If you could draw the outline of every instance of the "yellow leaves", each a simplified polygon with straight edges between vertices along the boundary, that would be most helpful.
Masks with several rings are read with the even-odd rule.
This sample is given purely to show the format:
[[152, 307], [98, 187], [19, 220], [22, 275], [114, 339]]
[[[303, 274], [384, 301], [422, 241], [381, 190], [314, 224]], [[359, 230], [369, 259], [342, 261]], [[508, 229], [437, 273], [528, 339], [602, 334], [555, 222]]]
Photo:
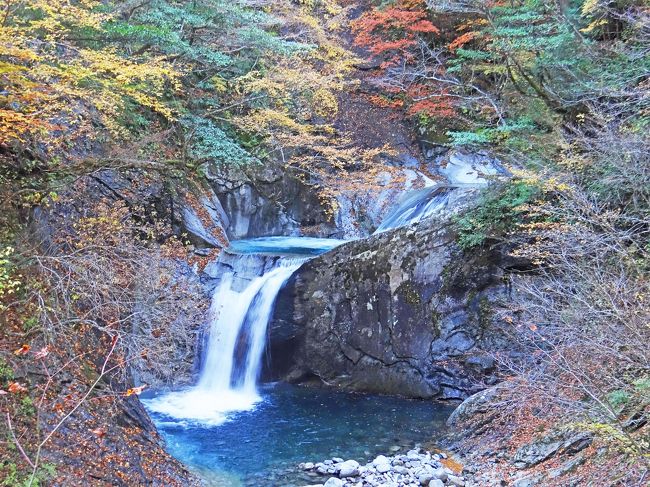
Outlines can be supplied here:
[[135, 104], [152, 111], [171, 121], [177, 116], [165, 100], [168, 96], [180, 90], [183, 72], [160, 56], [137, 60], [122, 56], [112, 49], [79, 49], [66, 40], [71, 30], [85, 29], [92, 31], [100, 28], [113, 14], [99, 13], [100, 2], [93, 0], [51, 0], [31, 0], [28, 6], [29, 16], [23, 11], [12, 11], [0, 31], [0, 49], [4, 57], [0, 63], [0, 83], [4, 88], [0, 97], [0, 144], [25, 143], [41, 140], [51, 147], [62, 141], [52, 133], [58, 129], [74, 130], [81, 135], [83, 128], [99, 122], [115, 135], [127, 137], [131, 134], [121, 125], [125, 112]]
[[599, 0], [585, 0], [582, 5], [580, 10], [582, 15], [585, 16], [595, 14], [599, 6]]
[[227, 80], [218, 75], [216, 75], [209, 79], [215, 92], [219, 94], [225, 94], [228, 90], [228, 84]]
[[601, 19], [597, 20], [594, 20], [586, 27], [579, 30], [584, 33], [588, 33], [592, 31], [601, 26], [608, 24], [608, 21], [605, 19]]
[[513, 176], [517, 179], [529, 185], [537, 186], [544, 192], [563, 192], [570, 191], [571, 187], [567, 184], [561, 181], [555, 177], [551, 177], [547, 175], [532, 172], [527, 170], [515, 169], [511, 169]]
[[334, 94], [330, 91], [326, 89], [320, 89], [315, 91], [312, 100], [315, 114], [324, 117], [334, 117], [338, 112], [338, 103]]
[[244, 117], [237, 118], [235, 121], [239, 127], [250, 132], [255, 132], [270, 135], [271, 130], [286, 130], [298, 134], [309, 134], [313, 129], [308, 125], [301, 124], [295, 121], [286, 110], [281, 111], [272, 109], [259, 109]]
[[[105, 22], [111, 18], [111, 14], [99, 13], [97, 7], [101, 6], [100, 2], [92, 0], [80, 0], [73, 2], [66, 0], [30, 0], [28, 9], [36, 13], [31, 16], [22, 16], [17, 23], [22, 26], [24, 33], [41, 37], [49, 41], [66, 38], [72, 29], [98, 29]], [[8, 20], [15, 20], [10, 16]]]

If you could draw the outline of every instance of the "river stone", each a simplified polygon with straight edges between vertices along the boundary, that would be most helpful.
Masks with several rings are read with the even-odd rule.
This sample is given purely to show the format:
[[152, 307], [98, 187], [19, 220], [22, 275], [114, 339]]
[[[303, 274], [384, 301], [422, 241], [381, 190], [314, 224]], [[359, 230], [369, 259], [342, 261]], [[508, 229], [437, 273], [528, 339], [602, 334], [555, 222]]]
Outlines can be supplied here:
[[453, 475], [449, 475], [447, 480], [449, 484], [459, 487], [463, 487], [465, 486], [465, 482], [463, 478]]
[[382, 474], [391, 471], [391, 467], [390, 463], [382, 463], [377, 465], [376, 464], [376, 468], [377, 472], [382, 473]]
[[344, 486], [344, 482], [338, 478], [332, 477], [325, 482], [324, 487], [342, 487]]
[[434, 470], [433, 475], [435, 478], [440, 480], [444, 482], [446, 481], [448, 477], [448, 473], [446, 472], [444, 468], [441, 467]]
[[434, 479], [429, 482], [429, 487], [443, 487], [445, 486], [444, 482], [439, 479]]
[[340, 469], [339, 476], [342, 478], [356, 476], [359, 472], [359, 463], [354, 460], [348, 460], [340, 464]]
[[307, 462], [303, 464], [303, 469], [308, 470], [312, 470], [314, 467], [314, 463], [310, 462]]
[[373, 465], [377, 466], [381, 464], [390, 464], [390, 460], [385, 456], [383, 455], [379, 455], [372, 461]]
[[427, 466], [426, 467], [416, 471], [415, 475], [416, 475], [418, 482], [422, 485], [427, 485], [434, 477], [434, 471], [431, 467]]

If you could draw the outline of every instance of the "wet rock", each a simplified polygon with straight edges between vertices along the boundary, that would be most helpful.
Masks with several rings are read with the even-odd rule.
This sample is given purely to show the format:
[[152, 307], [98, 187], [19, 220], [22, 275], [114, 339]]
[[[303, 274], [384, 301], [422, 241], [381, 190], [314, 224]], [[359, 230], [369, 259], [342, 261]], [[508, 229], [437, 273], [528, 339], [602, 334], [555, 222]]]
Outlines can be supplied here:
[[344, 486], [344, 482], [340, 479], [333, 477], [327, 480], [323, 486], [324, 487], [342, 487]]
[[297, 175], [272, 163], [267, 164], [251, 165], [244, 168], [238, 166], [207, 163], [203, 168], [204, 173], [229, 218], [226, 230], [229, 238], [236, 239], [274, 235], [299, 235], [304, 227], [311, 227], [315, 236], [328, 236], [336, 232], [326, 208], [318, 198], [318, 192]]
[[445, 486], [444, 482], [438, 479], [434, 479], [429, 482], [429, 487], [443, 487]]

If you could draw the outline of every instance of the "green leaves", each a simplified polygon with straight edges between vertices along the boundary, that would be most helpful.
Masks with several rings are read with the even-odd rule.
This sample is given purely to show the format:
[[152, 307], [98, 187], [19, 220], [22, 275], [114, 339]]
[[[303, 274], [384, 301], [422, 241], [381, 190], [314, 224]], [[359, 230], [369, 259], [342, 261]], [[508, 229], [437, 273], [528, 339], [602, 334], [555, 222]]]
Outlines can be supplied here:
[[193, 158], [199, 161], [206, 161], [208, 160], [226, 164], [241, 165], [253, 162], [254, 158], [223, 130], [208, 119], [190, 115], [183, 118], [181, 122], [187, 134], [188, 146], [188, 154]]
[[535, 200], [541, 193], [540, 187], [527, 181], [512, 180], [487, 192], [483, 197], [478, 206], [454, 218], [458, 234], [457, 242], [464, 251], [481, 245], [489, 238], [497, 237], [515, 229], [523, 220], [526, 210], [525, 205]]

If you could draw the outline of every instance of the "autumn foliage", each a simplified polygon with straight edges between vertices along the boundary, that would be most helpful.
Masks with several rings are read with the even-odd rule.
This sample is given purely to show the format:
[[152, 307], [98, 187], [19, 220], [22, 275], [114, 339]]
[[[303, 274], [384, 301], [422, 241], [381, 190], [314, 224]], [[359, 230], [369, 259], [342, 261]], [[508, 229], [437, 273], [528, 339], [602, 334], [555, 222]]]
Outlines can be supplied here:
[[384, 9], [376, 8], [363, 15], [352, 24], [352, 31], [355, 36], [355, 45], [366, 48], [373, 56], [384, 56], [384, 65], [387, 66], [402, 61], [405, 55], [408, 59], [408, 51], [416, 45], [419, 36], [429, 34], [436, 34], [440, 31], [428, 18], [425, 2], [416, 0], [400, 0], [395, 5]]

